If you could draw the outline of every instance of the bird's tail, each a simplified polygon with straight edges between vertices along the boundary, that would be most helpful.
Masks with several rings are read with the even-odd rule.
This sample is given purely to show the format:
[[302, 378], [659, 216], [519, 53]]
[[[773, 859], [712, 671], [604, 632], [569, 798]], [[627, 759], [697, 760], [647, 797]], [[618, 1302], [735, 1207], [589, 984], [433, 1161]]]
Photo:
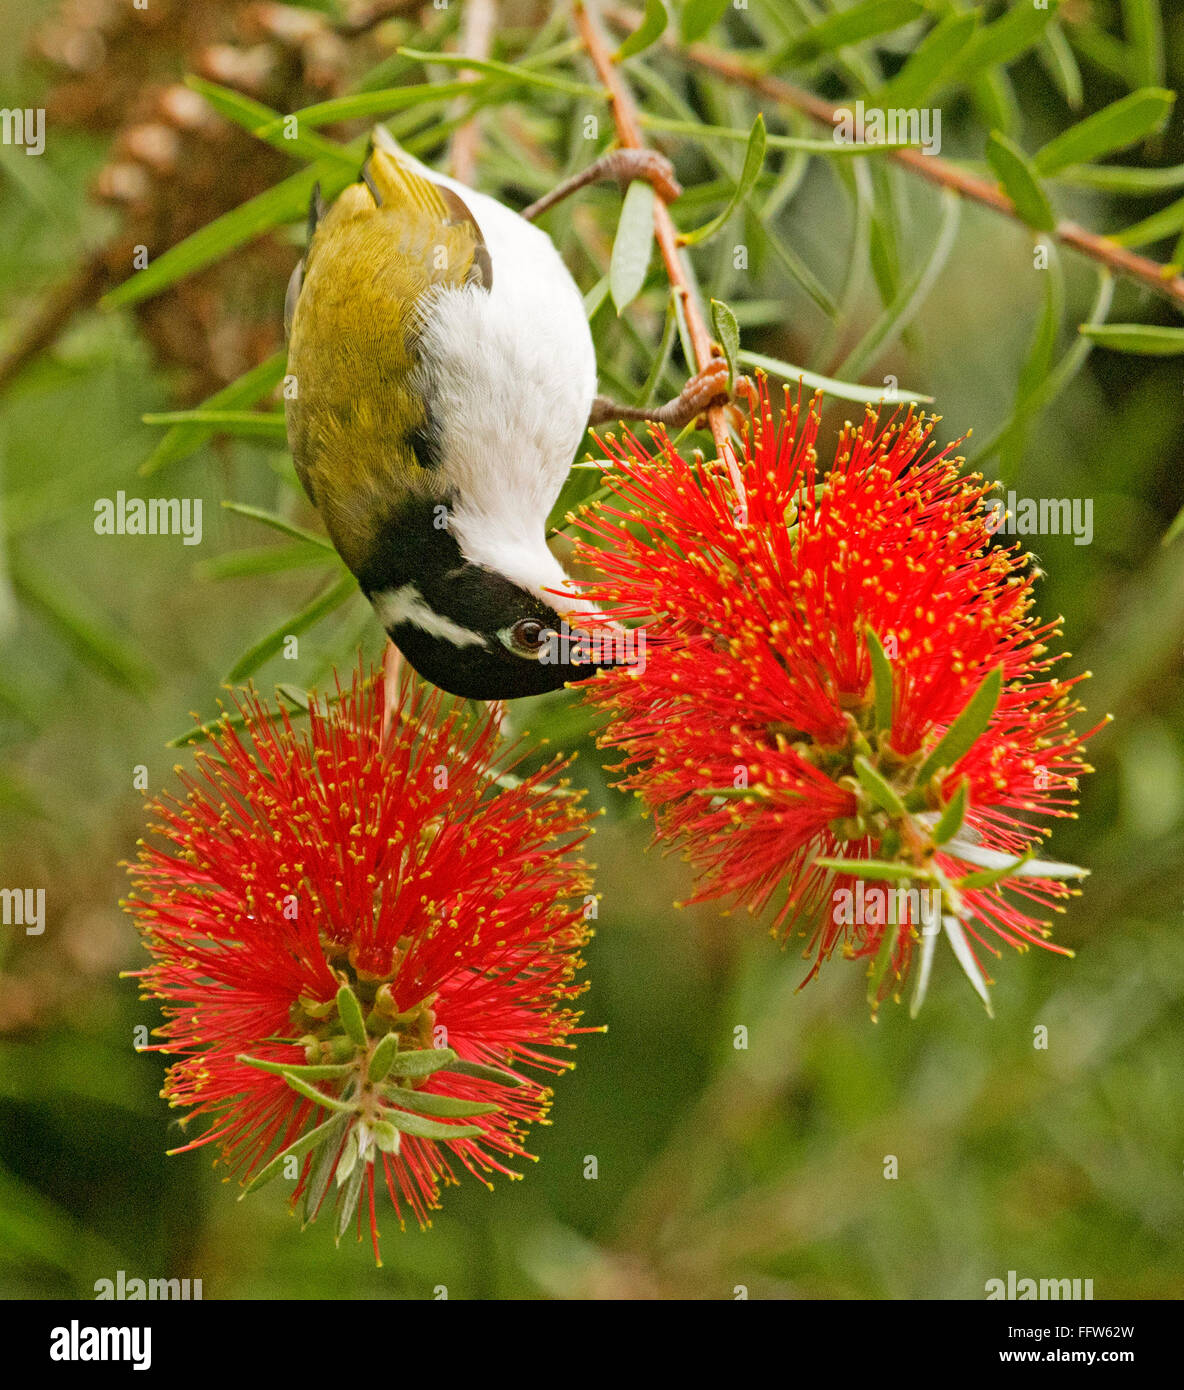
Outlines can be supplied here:
[[369, 151], [361, 172], [362, 181], [368, 186], [377, 206], [407, 204], [440, 221], [448, 221], [450, 214], [448, 202], [440, 186], [427, 177], [428, 171], [416, 160], [405, 152], [382, 125], [376, 125], [372, 131]]

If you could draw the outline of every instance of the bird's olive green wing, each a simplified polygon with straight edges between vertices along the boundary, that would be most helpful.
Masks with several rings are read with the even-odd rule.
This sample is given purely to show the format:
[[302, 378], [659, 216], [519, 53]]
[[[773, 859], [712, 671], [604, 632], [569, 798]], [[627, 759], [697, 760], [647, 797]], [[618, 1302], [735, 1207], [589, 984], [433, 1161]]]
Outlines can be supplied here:
[[356, 571], [364, 561], [377, 528], [406, 497], [430, 497], [439, 489], [432, 475], [426, 405], [411, 378], [416, 367], [419, 317], [425, 298], [436, 286], [492, 285], [492, 267], [478, 226], [460, 196], [424, 177], [380, 129], [357, 184], [348, 187], [316, 223], [300, 277], [294, 277], [289, 350], [290, 398], [287, 402], [288, 432], [297, 471], [344, 559]]

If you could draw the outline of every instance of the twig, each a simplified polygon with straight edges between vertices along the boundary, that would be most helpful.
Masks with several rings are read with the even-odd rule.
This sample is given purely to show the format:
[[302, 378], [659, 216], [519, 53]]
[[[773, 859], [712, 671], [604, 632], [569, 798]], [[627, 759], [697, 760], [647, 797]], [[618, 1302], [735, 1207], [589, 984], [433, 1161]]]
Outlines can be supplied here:
[[[839, 107], [785, 81], [759, 72], [742, 61], [716, 52], [702, 44], [693, 44], [684, 50], [671, 43], [670, 52], [687, 61], [808, 115], [819, 124], [834, 130]], [[1156, 292], [1184, 307], [1184, 276], [1173, 274], [1173, 269], [1138, 254], [1069, 220], [1059, 222], [1052, 234], [1057, 241], [1110, 268], [1113, 272], [1139, 281]], [[928, 155], [916, 149], [900, 149], [887, 152], [886, 156], [936, 185], [950, 189], [970, 200], [1021, 222], [1013, 202], [995, 185], [935, 155]], [[622, 29], [632, 31], [640, 22], [640, 16], [628, 10], [614, 7], [605, 17]]]
[[[490, 56], [496, 19], [496, 0], [465, 0], [463, 23], [458, 45], [458, 52], [469, 58], [485, 59]], [[476, 111], [454, 132], [450, 149], [450, 167], [452, 176], [462, 183], [471, 184], [475, 175], [480, 133]], [[453, 114], [460, 114], [465, 109], [466, 99], [461, 97], [454, 103]], [[474, 70], [463, 70], [460, 81], [474, 81], [478, 75]]]
[[[654, 201], [655, 234], [671, 285], [680, 300], [695, 360], [695, 371], [703, 371], [715, 357], [712, 341], [702, 309], [693, 290], [677, 243], [678, 233], [665, 202], [656, 197]], [[635, 103], [610, 55], [592, 6], [584, 0], [576, 0], [574, 11], [575, 22], [591, 59], [609, 94], [615, 126], [621, 145], [635, 149], [645, 148]], [[706, 411], [707, 419], [719, 456], [733, 466], [723, 407], [716, 405]]]

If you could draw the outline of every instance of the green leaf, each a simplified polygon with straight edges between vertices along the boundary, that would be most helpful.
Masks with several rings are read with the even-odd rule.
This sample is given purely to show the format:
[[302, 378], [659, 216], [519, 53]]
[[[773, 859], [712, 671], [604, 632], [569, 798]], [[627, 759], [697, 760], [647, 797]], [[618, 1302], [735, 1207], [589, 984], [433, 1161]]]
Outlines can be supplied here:
[[337, 1114], [321, 1128], [328, 1128], [319, 1156], [312, 1166], [304, 1194], [303, 1209], [303, 1222], [305, 1226], [311, 1221], [319, 1208], [332, 1179], [342, 1141], [353, 1122], [353, 1116]]
[[343, 1101], [333, 1097], [327, 1096], [289, 1071], [283, 1074], [283, 1079], [288, 1086], [302, 1096], [320, 1106], [339, 1113], [348, 1114], [357, 1113], [358, 1105], [356, 1101]]
[[1151, 85], [1162, 84], [1165, 74], [1163, 29], [1158, 0], [1122, 0], [1123, 30], [1131, 57], [1132, 71], [1138, 81]]
[[730, 394], [734, 386], [738, 354], [740, 349], [740, 338], [739, 327], [735, 315], [729, 306], [722, 301], [712, 298], [710, 302], [711, 319], [714, 333], [722, 348], [729, 368], [728, 389]]
[[954, 794], [943, 808], [933, 833], [934, 842], [939, 845], [944, 844], [958, 834], [963, 825], [968, 803], [968, 781], [962, 778]]
[[198, 563], [194, 568], [195, 575], [205, 581], [219, 581], [277, 573], [313, 566], [323, 566], [333, 563], [324, 546], [301, 541], [288, 545], [271, 545], [238, 550]]
[[415, 1113], [444, 1118], [465, 1118], [493, 1112], [501, 1108], [495, 1103], [474, 1102], [455, 1097], [385, 1085], [381, 1094], [395, 1105]]
[[917, 785], [922, 788], [941, 768], [952, 769], [965, 756], [988, 727], [1002, 693], [1002, 667], [996, 667], [982, 682], [970, 698], [962, 711], [927, 757], [917, 775]]
[[902, 287], [895, 300], [887, 307], [861, 340], [838, 367], [838, 375], [843, 378], [860, 376], [866, 368], [911, 321], [920, 308], [944, 266], [955, 241], [961, 210], [961, 200], [947, 189], [942, 195], [943, 215], [934, 244], [927, 259], [913, 277]]
[[[253, 404], [269, 393], [284, 377], [287, 355], [283, 349], [208, 398], [199, 409], [203, 411], [219, 411]], [[213, 428], [195, 424], [173, 426], [139, 470], [141, 476], [151, 475], [170, 464], [179, 462], [195, 453], [215, 432]]]
[[1142, 247], [1176, 235], [1184, 226], [1184, 197], [1144, 219], [1118, 232], [1109, 234], [1109, 239], [1121, 246], [1132, 248]]
[[894, 678], [890, 663], [877, 633], [870, 626], [865, 629], [865, 639], [871, 661], [873, 682], [876, 729], [880, 731], [889, 731], [892, 726], [894, 707]]
[[416, 1137], [428, 1139], [453, 1140], [482, 1136], [485, 1132], [481, 1127], [473, 1125], [450, 1125], [401, 1110], [389, 1109], [382, 1112], [382, 1118], [395, 1126], [398, 1130]]
[[1042, 64], [1049, 73], [1070, 108], [1075, 111], [1080, 109], [1084, 100], [1083, 82], [1077, 59], [1061, 25], [1057, 23], [1049, 23], [1041, 41], [1038, 54]]
[[369, 1061], [367, 1072], [367, 1080], [374, 1085], [382, 1081], [390, 1071], [398, 1053], [399, 1043], [398, 1034], [391, 1032], [384, 1035], [376, 1045]]
[[287, 435], [285, 414], [276, 412], [238, 411], [203, 409], [145, 414], [140, 417], [145, 424], [173, 426], [191, 424], [210, 427], [211, 433], [286, 442]]
[[[457, 79], [451, 81], [408, 85], [360, 92], [330, 99], [302, 109], [295, 113], [302, 128], [309, 129], [351, 120], [380, 117], [415, 106], [445, 104], [460, 96], [477, 96], [483, 89], [482, 82]], [[282, 130], [282, 117], [275, 128], [256, 132], [259, 137], [265, 139]]]
[[[299, 130], [299, 115], [287, 119], [271, 108], [237, 91], [196, 76], [187, 76], [185, 84], [198, 93], [222, 116], [254, 135], [263, 138], [260, 132], [268, 131], [265, 143], [295, 157], [335, 161], [344, 165], [353, 173], [358, 169], [359, 153], [333, 141]], [[296, 134], [288, 135], [284, 124], [286, 119], [295, 124]]]
[[1079, 866], [1059, 861], [1047, 861], [1035, 859], [1031, 852], [1017, 858], [979, 844], [972, 844], [955, 839], [947, 848], [947, 852], [969, 863], [976, 864], [988, 872], [1004, 877], [1033, 879], [1038, 878], [1057, 880], [1088, 877], [1090, 871]]
[[330, 201], [351, 181], [351, 172], [336, 162], [319, 161], [213, 221], [168, 250], [109, 293], [99, 303], [108, 310], [140, 302], [279, 226], [304, 220], [314, 184], [321, 183], [323, 196]]
[[453, 66], [511, 79], [516, 83], [533, 86], [587, 99], [607, 100], [604, 88], [561, 77], [553, 73], [542, 72], [491, 59], [481, 59], [460, 54], [439, 52], [431, 53], [407, 47], [401, 47], [396, 51], [403, 56], [422, 60], [426, 63]]
[[1087, 323], [1080, 326], [1079, 331], [1082, 335], [1098, 345], [1118, 351], [1142, 355], [1178, 355], [1184, 352], [1184, 328], [1137, 324], [1109, 324]]
[[385, 1153], [395, 1154], [399, 1152], [401, 1141], [399, 1131], [389, 1121], [379, 1120], [370, 1122], [368, 1127], [379, 1150]]
[[445, 1065], [444, 1070], [491, 1082], [508, 1087], [519, 1087], [526, 1084], [524, 1080], [510, 1072], [494, 1066], [459, 1059]]
[[862, 0], [849, 8], [829, 15], [794, 38], [771, 60], [769, 66], [779, 68], [787, 64], [801, 64], [846, 46], [887, 33], [917, 18], [923, 11], [923, 5], [917, 0]]
[[931, 30], [902, 68], [877, 94], [874, 104], [881, 110], [908, 110], [921, 107], [932, 92], [940, 88], [948, 70], [954, 65], [979, 25], [979, 11], [964, 13], [950, 13]]
[[1184, 164], [1161, 168], [1147, 168], [1113, 165], [1072, 164], [1058, 171], [1053, 177], [1056, 182], [1120, 193], [1149, 194], [1184, 187]]
[[457, 1061], [457, 1054], [451, 1049], [419, 1049], [399, 1052], [394, 1074], [400, 1077], [415, 1078], [429, 1075], [440, 1069], [451, 1069]]
[[857, 755], [854, 760], [855, 772], [860, 783], [880, 809], [891, 815], [903, 817], [906, 813], [904, 804], [897, 792], [865, 755]]
[[358, 999], [349, 985], [342, 985], [336, 995], [337, 1012], [342, 1025], [348, 1037], [358, 1048], [365, 1048], [369, 1041], [364, 1018]]
[[901, 880], [919, 877], [919, 872], [916, 866], [889, 861], [820, 857], [812, 861], [816, 866], [830, 869], [848, 876], [868, 880]]
[[23, 558], [21, 564], [14, 567], [11, 578], [13, 589], [22, 601], [37, 612], [75, 652], [81, 660], [114, 684], [138, 696], [146, 696], [157, 684], [157, 672], [128, 636], [115, 628], [89, 597], [74, 589], [59, 569], [52, 581], [40, 575]]
[[641, 24], [623, 42], [614, 55], [615, 61], [620, 62], [644, 51], [660, 38], [667, 26], [669, 16], [663, 0], [646, 0], [644, 15]]
[[724, 227], [735, 210], [747, 197], [761, 172], [766, 148], [766, 129], [763, 115], [758, 113], [750, 132], [741, 174], [730, 201], [718, 215], [706, 224], [692, 231], [680, 233], [678, 239], [679, 245], [697, 245], [707, 240]]
[[1057, 9], [1057, 0], [1051, 0], [1047, 9], [1040, 9], [1029, 3], [1021, 3], [1011, 8], [993, 23], [978, 30], [967, 43], [953, 66], [951, 76], [955, 81], [966, 82], [989, 70], [1009, 64], [1037, 43]]
[[1174, 93], [1166, 89], [1147, 87], [1120, 99], [1057, 136], [1035, 155], [1034, 162], [1039, 174], [1047, 175], [1075, 164], [1085, 163], [1132, 144], [1162, 127], [1175, 100]]
[[764, 371], [770, 375], [789, 382], [801, 380], [805, 387], [822, 391], [839, 399], [870, 404], [882, 403], [888, 405], [931, 402], [934, 397], [902, 388], [891, 389], [883, 386], [866, 386], [823, 376], [801, 367], [741, 348], [737, 358], [742, 364]]
[[1011, 198], [1018, 216], [1029, 226], [1040, 231], [1053, 231], [1057, 221], [1048, 199], [1042, 188], [1034, 166], [1020, 147], [996, 130], [989, 136], [986, 153], [987, 160], [999, 180], [1004, 192]]
[[328, 551], [334, 552], [333, 546], [326, 538], [290, 522], [276, 514], [248, 504], [223, 500], [222, 507], [227, 510], [260, 522], [289, 536]]
[[243, 1189], [239, 1200], [261, 1187], [280, 1174], [287, 1159], [291, 1157], [301, 1157], [329, 1138], [332, 1131], [341, 1127], [342, 1120], [340, 1116], [335, 1115], [299, 1138], [279, 1153], [260, 1170]]
[[302, 609], [257, 642], [237, 661], [227, 676], [227, 683], [234, 684], [240, 682], [250, 675], [274, 655], [281, 650], [287, 637], [299, 635], [349, 599], [357, 590], [357, 583], [352, 574], [346, 574]]
[[340, 1079], [356, 1072], [354, 1063], [300, 1064], [287, 1063], [252, 1057], [246, 1054], [237, 1054], [236, 1060], [245, 1065], [272, 1074], [283, 1076], [293, 1075], [306, 1081]]
[[645, 281], [654, 242], [654, 189], [647, 181], [635, 180], [629, 186], [624, 199], [612, 251], [609, 276], [612, 298], [619, 316], [640, 291]]
[[681, 17], [681, 36], [684, 44], [691, 44], [702, 38], [722, 17], [728, 8], [729, 0], [684, 0]]

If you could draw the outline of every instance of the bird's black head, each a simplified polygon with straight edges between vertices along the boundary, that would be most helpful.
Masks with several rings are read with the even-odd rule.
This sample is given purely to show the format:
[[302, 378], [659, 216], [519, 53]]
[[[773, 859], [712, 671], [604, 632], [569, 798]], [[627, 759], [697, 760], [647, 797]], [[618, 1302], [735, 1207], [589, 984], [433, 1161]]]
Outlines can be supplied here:
[[579, 632], [571, 632], [576, 620], [495, 570], [466, 560], [447, 529], [404, 514], [383, 532], [382, 545], [358, 578], [390, 638], [420, 676], [454, 695], [481, 700], [509, 699], [540, 694], [586, 678], [611, 661], [590, 659], [594, 650]]

